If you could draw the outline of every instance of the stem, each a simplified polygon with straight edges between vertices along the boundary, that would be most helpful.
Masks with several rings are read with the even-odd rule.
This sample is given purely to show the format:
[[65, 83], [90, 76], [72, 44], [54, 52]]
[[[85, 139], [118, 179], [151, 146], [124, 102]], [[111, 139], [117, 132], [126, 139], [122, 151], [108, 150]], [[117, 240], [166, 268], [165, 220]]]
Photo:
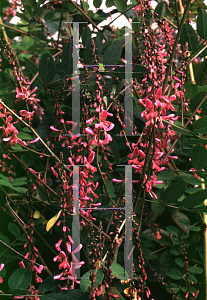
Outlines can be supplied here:
[[115, 206], [115, 207], [117, 206], [113, 199], [111, 197], [108, 192], [104, 178], [102, 173], [100, 167], [98, 160], [99, 143], [99, 138], [100, 132], [99, 130], [98, 138], [98, 142], [96, 154], [96, 161], [99, 172], [102, 178], [105, 190], [108, 197]]
[[32, 175], [33, 175], [37, 178], [36, 179], [48, 189], [56, 196], [59, 198], [61, 198], [58, 194], [43, 181], [39, 178], [38, 177], [38, 176], [29, 169], [14, 153], [10, 153], [27, 169]]
[[186, 5], [185, 9], [180, 25], [176, 38], [172, 52], [170, 58], [166, 72], [165, 79], [163, 85], [163, 96], [165, 93], [165, 91], [168, 79], [169, 72], [173, 61], [173, 59], [175, 55], [176, 49], [181, 33], [185, 20], [186, 16], [190, 6], [191, 0], [188, 0], [188, 1]]
[[121, 16], [127, 12], [128, 11], [137, 6], [137, 4], [133, 5], [135, 6], [131, 6], [131, 7], [126, 9], [125, 11], [121, 12], [119, 16], [118, 16], [107, 25], [101, 30], [104, 31], [106, 27], [107, 28], [109, 26]]
[[[184, 127], [185, 128], [186, 128], [192, 119], [195, 115], [197, 111], [201, 106], [203, 104], [207, 97], [207, 95], [206, 95], [197, 107], [188, 120]], [[168, 151], [165, 156], [165, 159], [167, 155], [169, 155], [172, 150], [180, 137], [182, 134], [183, 133], [179, 133], [178, 137], [177, 137]]]
[[[76, 3], [71, 0], [68, 1], [70, 2], [84, 15], [87, 20], [88, 18], [88, 20], [92, 25], [93, 23], [93, 25], [100, 33], [102, 30], [98, 28], [98, 27], [93, 21]], [[107, 39], [104, 34], [104, 38], [107, 42]]]
[[138, 207], [138, 203], [142, 190], [142, 186], [144, 179], [147, 168], [149, 162], [151, 150], [151, 148], [153, 141], [153, 128], [152, 130], [149, 141], [149, 145], [147, 151], [146, 157], [145, 159], [145, 163], [143, 168], [142, 175], [140, 181], [139, 192], [138, 190], [137, 196], [135, 202], [135, 206], [134, 213], [136, 214], [137, 209]]
[[[20, 33], [24, 35], [26, 35], [31, 37], [34, 38], [32, 37], [36, 37], [34, 36], [30, 34], [30, 35], [26, 32], [22, 30], [16, 28], [3, 23], [1, 17], [0, 18], [0, 24], [2, 27], [2, 31], [6, 32], [5, 31], [5, 28], [4, 27], [11, 29]], [[47, 47], [55, 48], [54, 47], [54, 46], [48, 44]], [[41, 42], [47, 44], [47, 41], [41, 40], [40, 40]], [[5, 40], [8, 44], [8, 40], [6, 39]], [[61, 50], [61, 48], [58, 48], [58, 50]]]
[[[113, 218], [114, 210], [112, 210], [109, 220], [107, 225], [106, 232], [107, 234], [109, 229]], [[118, 197], [115, 204], [118, 205], [119, 199], [121, 195], [124, 183], [124, 181], [123, 179], [121, 186]], [[104, 236], [103, 243], [104, 245], [105, 243], [105, 238]]]

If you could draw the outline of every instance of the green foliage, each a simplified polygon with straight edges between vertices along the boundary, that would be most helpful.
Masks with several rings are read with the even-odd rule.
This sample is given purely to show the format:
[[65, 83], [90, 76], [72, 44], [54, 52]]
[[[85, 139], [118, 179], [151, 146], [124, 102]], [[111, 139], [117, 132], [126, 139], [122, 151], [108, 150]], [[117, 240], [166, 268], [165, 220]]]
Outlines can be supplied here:
[[197, 31], [200, 37], [205, 40], [207, 39], [207, 12], [204, 10], [200, 10], [198, 14], [197, 21]]
[[[73, 223], [73, 190], [71, 181], [73, 177], [70, 158], [74, 164], [87, 165], [87, 171], [81, 173], [86, 185], [85, 190], [90, 199], [85, 200], [87, 206], [92, 203], [91, 213], [95, 238], [100, 242], [109, 223], [108, 235], [112, 238], [115, 228], [119, 244], [117, 262], [112, 262], [113, 283], [120, 278], [128, 279], [123, 262], [125, 239], [125, 227], [118, 231], [125, 217], [117, 209], [118, 223], [110, 226], [110, 217], [113, 204], [108, 195], [123, 208], [125, 193], [129, 192], [130, 183], [123, 187], [125, 167], [132, 158], [131, 165], [137, 165], [133, 170], [133, 206], [138, 202], [138, 212], [132, 217], [138, 225], [132, 225], [138, 229], [140, 242], [135, 245], [133, 260], [137, 277], [142, 276], [138, 260], [143, 253], [143, 261], [152, 263], [152, 268], [158, 275], [162, 266], [167, 265], [165, 280], [167, 293], [177, 293], [178, 299], [185, 299], [186, 287], [186, 269], [182, 248], [185, 244], [189, 265], [190, 279], [195, 285], [201, 282], [200, 276], [204, 276], [203, 259], [203, 239], [202, 234], [204, 226], [200, 213], [207, 213], [206, 201], [207, 193], [201, 184], [207, 184], [207, 103], [205, 99], [207, 91], [207, 64], [203, 41], [207, 39], [207, 14], [205, 4], [199, 0], [192, 2], [190, 9], [197, 23], [197, 33], [186, 19], [181, 32], [180, 27], [181, 14], [177, 14], [175, 2], [170, 0], [170, 11], [165, 1], [158, 2], [155, 10], [149, 7], [142, 18], [139, 13], [140, 5], [134, 10], [130, 10], [137, 2], [127, 6], [127, 0], [106, 0], [106, 7], [116, 6], [109, 14], [100, 10], [103, 0], [94, 0], [93, 5], [99, 10], [95, 13], [89, 10], [88, 1], [81, 1], [80, 5], [74, 2], [54, 3], [52, 8], [42, 1], [22, 0], [21, 12], [16, 12], [21, 24], [14, 25], [5, 20], [5, 28], [13, 49], [12, 54], [2, 53], [0, 80], [0, 96], [8, 107], [18, 115], [8, 122], [18, 130], [17, 137], [24, 142], [15, 141], [11, 147], [4, 139], [10, 135], [1, 135], [1, 167], [6, 169], [0, 173], [1, 224], [0, 265], [6, 263], [0, 274], [13, 296], [29, 296], [33, 283], [42, 300], [84, 300], [89, 298], [91, 257], [88, 252], [96, 250], [87, 247], [91, 242], [90, 222], [80, 218], [81, 225], [80, 242], [83, 246], [80, 259], [86, 263], [80, 268], [82, 281], [74, 283], [74, 289], [70, 289], [72, 280], [55, 280], [53, 276], [67, 271], [67, 267], [60, 270], [53, 258], [57, 251], [57, 239], [61, 240], [61, 252], [67, 252], [66, 241]], [[115, 29], [108, 25], [97, 31], [99, 24], [117, 13], [140, 23], [133, 24], [133, 64], [132, 69], [133, 85], [131, 89], [133, 101], [133, 126], [137, 127], [138, 136], [125, 136], [123, 124], [126, 120], [127, 105], [124, 101], [128, 84], [125, 79], [125, 52], [129, 44], [125, 44], [125, 28]], [[88, 142], [93, 136], [79, 137], [63, 136], [71, 133], [72, 108], [73, 70], [79, 63], [90, 65], [97, 59], [97, 67], [89, 67], [86, 76], [86, 68], [79, 67], [81, 108], [85, 107], [88, 119], [94, 116], [93, 122], [86, 124], [93, 130], [101, 126], [99, 138], [103, 140], [110, 133], [110, 142], [97, 146], [94, 141], [88, 146]], [[33, 249], [33, 244], [29, 242], [30, 236], [41, 254], [37, 259], [37, 266], [45, 261], [52, 275], [46, 275], [46, 265], [40, 275], [44, 282], [36, 283], [32, 276], [36, 274], [28, 260], [24, 260], [26, 268], [18, 269], [18, 262], [22, 258], [24, 246]], [[163, 40], [159, 25], [155, 32], [151, 24], [158, 19], [168, 23], [162, 32], [169, 32], [170, 39], [158, 53], [153, 41], [162, 44]], [[72, 22], [80, 22], [79, 58], [72, 42]], [[94, 288], [104, 284], [107, 279], [105, 261], [101, 268], [95, 270], [96, 278]], [[23, 77], [30, 82], [26, 85], [28, 93], [37, 87], [30, 95], [22, 96], [22, 87], [13, 70], [22, 70]], [[170, 62], [173, 40], [178, 31], [181, 35], [174, 56], [174, 62]], [[99, 102], [111, 115], [100, 124]], [[0, 5], [3, 15], [10, 2], [3, 0]], [[57, 222], [48, 231], [47, 223], [58, 215]], [[188, 65], [191, 58], [196, 83], [192, 81], [193, 77]], [[106, 239], [102, 255], [110, 248], [111, 242]], [[125, 295], [118, 291], [114, 284], [113, 291], [121, 300]], [[48, 37], [48, 29], [51, 35], [58, 32], [58, 42]], [[191, 56], [179, 52], [187, 44]], [[81, 109], [81, 130], [85, 125], [85, 114]], [[151, 104], [143, 105], [145, 97], [156, 104], [152, 110]], [[147, 152], [150, 136], [160, 132], [153, 137], [151, 151]], [[94, 151], [94, 158], [91, 164], [87, 161], [90, 151]], [[164, 99], [156, 94], [158, 87], [162, 87]], [[168, 107], [163, 107], [175, 93], [176, 97]], [[6, 116], [1, 116], [1, 128], [6, 125]], [[114, 128], [108, 132], [103, 129], [113, 122]], [[35, 111], [30, 120], [22, 114]], [[67, 261], [71, 263], [74, 254], [67, 253]], [[147, 56], [148, 44], [152, 43], [151, 54]], [[180, 84], [178, 77], [185, 81], [184, 86], [175, 87]], [[147, 121], [156, 123], [155, 127], [147, 125]], [[59, 292], [59, 285], [69, 288]], [[29, 225], [34, 233], [26, 234]], [[195, 294], [197, 287], [191, 286], [191, 292]], [[95, 56], [92, 47], [92, 38], [95, 43]], [[200, 50], [197, 64], [193, 61]], [[150, 111], [148, 120], [142, 116]], [[173, 123], [172, 114], [179, 118]], [[123, 289], [130, 286], [121, 282]], [[164, 89], [164, 76], [168, 80]], [[199, 266], [194, 264], [194, 260], [200, 262]], [[66, 16], [71, 23], [66, 25]], [[171, 136], [162, 137], [171, 131]], [[173, 161], [170, 155], [178, 156]], [[161, 71], [163, 63], [167, 69]], [[92, 174], [90, 167], [97, 170]], [[93, 27], [86, 26], [86, 20]], [[97, 229], [103, 225], [103, 232]], [[95, 299], [104, 300], [101, 295]], [[166, 118], [161, 114], [166, 110]], [[170, 74], [166, 75], [168, 65]], [[173, 143], [172, 151], [167, 153]], [[163, 165], [165, 170], [158, 171]], [[68, 205], [62, 203], [65, 198]], [[156, 147], [157, 140], [161, 144]], [[177, 29], [170, 33], [171, 28]], [[86, 219], [89, 213], [85, 211]], [[149, 284], [143, 280], [143, 285]], [[162, 120], [164, 128], [160, 126]]]
[[9, 278], [8, 283], [9, 287], [11, 290], [16, 289], [27, 289], [30, 284], [32, 280], [32, 275], [31, 271], [27, 269], [21, 268], [22, 269], [17, 269]]
[[[88, 289], [91, 284], [91, 280], [89, 279], [91, 271], [89, 271], [85, 273], [82, 277], [80, 283], [80, 287], [81, 291], [85, 293], [88, 292]], [[102, 271], [98, 269], [96, 269], [95, 271], [94, 269], [94, 274], [96, 274], [96, 278], [95, 283], [93, 287], [94, 288], [98, 286], [102, 281], [104, 277], [104, 275]]]
[[41, 58], [39, 65], [39, 74], [40, 78], [44, 84], [45, 85], [51, 81], [54, 77], [56, 73], [55, 68], [55, 63], [53, 58], [51, 54], [49, 53], [45, 53]]
[[119, 10], [120, 12], [124, 12], [122, 11], [126, 10], [127, 6], [127, 1], [125, 0], [115, 0], [115, 5], [118, 11]]
[[155, 11], [158, 15], [157, 18], [161, 20], [164, 18], [166, 11], [167, 7], [167, 3], [163, 1], [159, 3], [158, 3], [155, 9]]
[[59, 282], [58, 280], [54, 280], [53, 277], [55, 276], [51, 275], [45, 279], [44, 280], [39, 286], [38, 290], [40, 293], [44, 293], [50, 290], [51, 290], [57, 286], [58, 286]]
[[177, 199], [178, 199], [182, 196], [185, 191], [186, 187], [186, 182], [183, 181], [183, 180], [179, 180], [173, 183], [169, 186], [167, 188], [162, 195], [162, 198], [165, 203], [175, 203]]
[[185, 47], [186, 42], [188, 43], [188, 47], [189, 51], [195, 51], [198, 45], [198, 40], [197, 35], [195, 31], [192, 26], [188, 23], [185, 23], [182, 30], [181, 35], [181, 41]]
[[121, 56], [122, 52], [122, 46], [120, 41], [116, 40], [110, 45], [109, 46], [104, 53], [103, 59], [103, 63], [105, 66], [110, 65], [116, 65], [118, 62]]

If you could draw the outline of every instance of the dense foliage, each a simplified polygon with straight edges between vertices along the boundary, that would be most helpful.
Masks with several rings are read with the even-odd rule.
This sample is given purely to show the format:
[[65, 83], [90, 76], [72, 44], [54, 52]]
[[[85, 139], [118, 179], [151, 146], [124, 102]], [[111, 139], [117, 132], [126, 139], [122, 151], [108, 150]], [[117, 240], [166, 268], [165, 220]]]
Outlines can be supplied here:
[[[0, 207], [0, 294], [2, 298], [55, 300], [74, 299], [157, 299], [205, 299], [205, 257], [207, 242], [203, 235], [205, 228], [207, 207], [205, 206], [207, 173], [207, 66], [205, 58], [207, 54], [207, 14], [205, 4], [201, 1], [158, 1], [154, 10], [150, 1], [134, 0], [129, 4], [124, 0], [106, 0], [106, 7], [112, 7], [111, 13], [99, 9], [103, 0], [92, 1], [98, 12], [90, 11], [87, 1], [77, 1], [13, 0], [0, 0], [1, 49], [0, 96], [0, 150]], [[131, 29], [114, 27], [112, 21], [100, 28], [99, 23], [117, 12], [128, 19]], [[131, 51], [133, 43], [133, 65], [126, 61], [127, 51]], [[15, 15], [21, 18], [17, 25], [11, 24], [10, 20]], [[126, 76], [131, 67], [132, 77]], [[130, 104], [130, 98], [133, 102], [133, 115]], [[80, 121], [76, 118], [80, 112]]]

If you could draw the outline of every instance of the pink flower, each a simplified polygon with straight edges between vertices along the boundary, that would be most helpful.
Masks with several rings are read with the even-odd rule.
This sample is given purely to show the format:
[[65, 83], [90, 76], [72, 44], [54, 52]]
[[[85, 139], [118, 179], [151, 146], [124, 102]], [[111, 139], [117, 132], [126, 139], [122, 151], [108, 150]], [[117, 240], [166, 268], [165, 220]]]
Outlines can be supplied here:
[[0, 270], [1, 272], [4, 267], [4, 265], [3, 262], [0, 266]]

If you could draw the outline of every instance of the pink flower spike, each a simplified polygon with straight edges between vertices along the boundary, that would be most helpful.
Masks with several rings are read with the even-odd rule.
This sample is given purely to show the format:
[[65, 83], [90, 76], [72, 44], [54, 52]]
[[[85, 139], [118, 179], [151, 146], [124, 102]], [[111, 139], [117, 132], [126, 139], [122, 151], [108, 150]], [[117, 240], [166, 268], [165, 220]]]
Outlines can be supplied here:
[[50, 126], [50, 129], [54, 131], [62, 131], [55, 128], [52, 126]]
[[67, 249], [68, 253], [71, 253], [71, 244], [69, 243], [67, 243]]
[[68, 238], [71, 244], [74, 244], [74, 242], [71, 236], [69, 235], [68, 234]]
[[21, 110], [20, 113], [21, 116], [25, 116], [27, 113], [27, 111], [25, 110]]
[[81, 245], [83, 244], [79, 244], [77, 248], [72, 252], [75, 253], [76, 253], [80, 251], [83, 246]]
[[95, 116], [90, 119], [86, 121], [86, 124], [90, 124], [91, 123], [96, 119]]
[[115, 179], [112, 179], [113, 182], [117, 182], [120, 183], [124, 180], [119, 180], [114, 178]]
[[53, 277], [54, 280], [59, 279], [62, 277], [63, 273], [64, 272], [60, 273], [60, 274]]
[[[75, 263], [74, 268], [74, 269], [78, 269], [81, 268], [82, 265], [86, 263], [83, 261], [81, 262]], [[73, 264], [74, 264], [74, 263], [73, 262]]]
[[32, 141], [28, 141], [27, 143], [34, 143], [40, 140], [39, 139], [38, 136], [36, 139]]
[[2, 263], [0, 266], [0, 271], [4, 268], [4, 264]]
[[95, 135], [95, 134], [90, 127], [88, 127], [85, 129], [85, 133], [92, 134], [90, 135]]
[[11, 137], [7, 137], [9, 138], [3, 138], [3, 142], [4, 140], [6, 142], [11, 140]]

